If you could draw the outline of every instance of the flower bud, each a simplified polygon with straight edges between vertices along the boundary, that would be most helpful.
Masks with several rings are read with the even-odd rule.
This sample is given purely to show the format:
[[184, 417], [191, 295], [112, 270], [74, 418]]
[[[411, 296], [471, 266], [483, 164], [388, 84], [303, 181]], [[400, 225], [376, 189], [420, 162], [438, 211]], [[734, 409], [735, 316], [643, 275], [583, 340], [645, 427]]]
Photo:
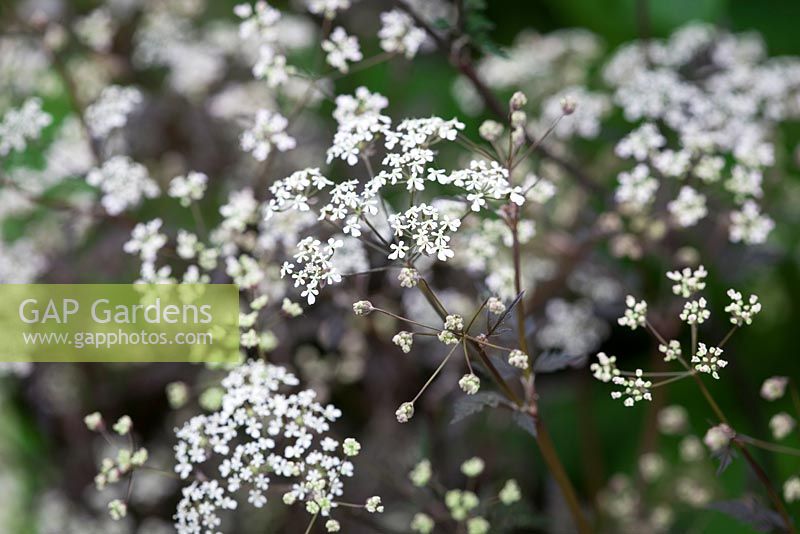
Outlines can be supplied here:
[[512, 112], [522, 109], [526, 105], [528, 101], [526, 95], [520, 91], [516, 91], [512, 96], [509, 102], [509, 106]]
[[566, 96], [560, 100], [560, 104], [562, 111], [562, 113], [566, 116], [570, 115], [575, 112], [577, 107], [577, 103], [575, 99], [571, 96]]

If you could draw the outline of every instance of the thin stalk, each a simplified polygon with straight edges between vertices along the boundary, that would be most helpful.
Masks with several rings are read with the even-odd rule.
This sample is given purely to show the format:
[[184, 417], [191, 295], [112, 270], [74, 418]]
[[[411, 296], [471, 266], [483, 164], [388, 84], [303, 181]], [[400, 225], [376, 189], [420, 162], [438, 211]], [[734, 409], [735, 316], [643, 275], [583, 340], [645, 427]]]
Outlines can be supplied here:
[[[774, 487], [767, 474], [744, 445], [740, 437], [736, 437], [732, 441], [737, 448], [742, 454], [753, 472], [759, 478], [775, 508], [783, 520], [788, 531], [792, 533], [797, 532], [780, 497]], [[725, 424], [730, 426], [727, 418], [718, 405], [700, 377], [696, 374], [692, 375], [701, 391], [714, 412], [720, 421]], [[693, 333], [696, 333], [696, 328], [693, 324]]]
[[452, 355], [458, 347], [458, 344], [455, 344], [433, 373], [425, 383], [415, 397], [411, 401], [412, 404], [416, 402], [422, 394], [438, 375]]
[[535, 417], [535, 422], [537, 433], [537, 442], [543, 458], [548, 468], [561, 489], [563, 497], [572, 514], [578, 532], [582, 534], [587, 534], [593, 532], [584, 516], [584, 514], [575, 491], [569, 478], [559, 458], [555, 447], [551, 437], [544, 423], [540, 417]]

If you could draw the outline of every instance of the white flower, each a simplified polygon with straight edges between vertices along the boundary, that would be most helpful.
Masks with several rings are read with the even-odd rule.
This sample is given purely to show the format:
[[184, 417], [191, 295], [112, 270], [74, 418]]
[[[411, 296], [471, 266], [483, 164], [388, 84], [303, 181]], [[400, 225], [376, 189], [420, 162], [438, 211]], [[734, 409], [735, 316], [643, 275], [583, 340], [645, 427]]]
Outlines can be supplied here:
[[84, 417], [84, 422], [88, 429], [92, 431], [97, 431], [103, 424], [103, 418], [99, 412], [94, 412]]
[[666, 142], [665, 138], [662, 136], [655, 125], [651, 123], [644, 123], [638, 128], [632, 131], [617, 144], [615, 150], [616, 154], [622, 158], [628, 159], [632, 157], [639, 161], [645, 161], [650, 153], [664, 146]]
[[279, 113], [262, 109], [257, 111], [254, 124], [250, 129], [244, 131], [240, 138], [241, 149], [247, 152], [251, 152], [254, 158], [259, 161], [265, 161], [274, 147], [282, 153], [295, 148], [296, 140], [285, 132], [289, 121]]
[[411, 402], [405, 402], [396, 410], [395, 414], [398, 422], [402, 423], [406, 423], [413, 417], [414, 413], [414, 404]]
[[460, 332], [464, 327], [464, 321], [462, 316], [453, 314], [455, 315], [447, 315], [444, 322], [444, 328], [451, 331], [456, 332]]
[[680, 343], [676, 340], [670, 340], [667, 345], [659, 344], [658, 349], [664, 356], [664, 361], [667, 362], [675, 360], [682, 356], [682, 352]]
[[199, 532], [212, 524], [215, 531], [220, 529], [221, 519], [219, 511], [238, 508], [234, 495], [246, 490], [249, 502], [256, 507], [262, 506], [273, 479], [280, 485], [292, 488], [283, 495], [283, 501], [289, 505], [300, 501], [309, 512], [327, 517], [343, 492], [344, 479], [353, 476], [353, 464], [346, 458], [347, 451], [355, 453], [355, 442], [346, 441], [341, 455], [336, 454], [335, 440], [329, 437], [331, 423], [342, 415], [333, 405], [320, 405], [313, 390], [292, 391], [298, 384], [298, 379], [283, 368], [255, 360], [233, 369], [222, 381], [223, 392], [217, 409], [208, 414], [195, 416], [175, 431], [178, 441], [175, 447], [176, 473], [186, 480], [196, 468], [204, 473], [203, 481], [196, 480], [184, 488], [175, 516], [175, 527], [179, 534]]
[[700, 372], [711, 374], [715, 379], [719, 379], [718, 370], [727, 366], [728, 362], [720, 357], [724, 351], [720, 348], [716, 347], [708, 347], [702, 342], [698, 344], [696, 354], [692, 357], [691, 362], [695, 364], [694, 368]]
[[679, 445], [679, 453], [682, 460], [686, 462], [691, 462], [699, 460], [703, 458], [705, 453], [702, 441], [697, 436], [689, 435], [682, 439]]
[[419, 281], [420, 277], [419, 273], [416, 269], [410, 268], [402, 268], [398, 276], [398, 279], [400, 283], [401, 287], [408, 288], [415, 287]]
[[108, 505], [109, 514], [113, 520], [118, 521], [127, 516], [127, 505], [119, 499], [113, 499]]
[[796, 425], [795, 420], [788, 414], [784, 412], [776, 414], [770, 419], [769, 424], [774, 439], [779, 440], [783, 439], [790, 434]]
[[503, 505], [508, 506], [521, 500], [521, 492], [518, 484], [515, 479], [508, 479], [498, 494], [498, 497]]
[[638, 301], [631, 295], [626, 296], [626, 310], [623, 317], [618, 318], [618, 325], [630, 327], [633, 331], [640, 327], [644, 327], [646, 323], [647, 307], [646, 300]]
[[508, 363], [514, 367], [522, 369], [527, 369], [529, 366], [529, 358], [527, 354], [518, 349], [513, 349], [515, 350], [510, 351], [508, 358]]
[[362, 301], [358, 301], [353, 304], [353, 310], [355, 315], [359, 316], [363, 316], [368, 314], [374, 309], [370, 301], [363, 300]]
[[594, 377], [602, 382], [610, 382], [614, 377], [619, 376], [620, 372], [616, 366], [616, 356], [608, 356], [603, 352], [597, 353], [598, 362], [592, 363], [590, 367]]
[[339, 532], [341, 528], [339, 522], [335, 520], [331, 519], [330, 519], [326, 521], [325, 526], [327, 532]]
[[249, 188], [232, 191], [229, 196], [227, 203], [220, 207], [219, 212], [224, 218], [221, 226], [223, 229], [235, 232], [244, 232], [248, 225], [253, 224], [257, 221], [258, 211], [258, 203], [254, 196], [253, 191]]
[[687, 267], [680, 271], [671, 271], [666, 273], [667, 278], [677, 283], [672, 286], [672, 290], [674, 294], [685, 298], [690, 298], [693, 294], [705, 289], [706, 283], [704, 281], [708, 274], [704, 267], [701, 264], [695, 271]]
[[428, 534], [432, 533], [435, 526], [434, 520], [428, 515], [419, 511], [413, 517], [409, 527], [412, 531], [421, 534]]
[[704, 436], [703, 441], [708, 448], [713, 452], [719, 451], [727, 446], [733, 436], [733, 431], [727, 424], [721, 424], [710, 428]]
[[650, 390], [652, 382], [643, 378], [643, 371], [640, 369], [636, 369], [635, 376], [631, 377], [618, 375], [611, 378], [614, 384], [622, 387], [622, 389], [611, 393], [611, 397], [615, 399], [624, 398], [623, 404], [627, 407], [631, 407], [637, 402], [644, 400], [651, 401], [652, 397]]
[[761, 397], [769, 401], [774, 401], [783, 397], [785, 393], [789, 380], [789, 378], [784, 376], [774, 376], [765, 380], [762, 385], [760, 391]]
[[686, 302], [680, 315], [680, 319], [690, 325], [701, 324], [710, 317], [710, 311], [706, 309], [707, 300], [701, 297], [700, 299], [692, 301]]
[[94, 10], [85, 16], [78, 18], [74, 25], [75, 34], [81, 41], [94, 50], [101, 52], [107, 52], [111, 46], [116, 28], [112, 14], [107, 8], [101, 7]]
[[706, 206], [706, 197], [689, 186], [683, 186], [680, 191], [678, 197], [674, 200], [668, 203], [667, 208], [670, 213], [681, 227], [687, 227], [694, 226], [697, 222], [705, 217], [708, 213]]
[[[332, 261], [336, 250], [343, 246], [343, 240], [332, 238], [325, 244], [310, 236], [298, 242], [294, 256], [297, 265], [289, 262], [284, 263], [280, 273], [283, 278], [289, 274], [294, 281], [294, 287], [305, 287], [300, 296], [305, 297], [310, 305], [314, 303], [321, 287], [341, 282], [342, 276]], [[359, 314], [354, 305], [354, 313]]]
[[310, 12], [317, 15], [322, 15], [330, 19], [334, 18], [337, 12], [347, 10], [351, 5], [351, 0], [306, 0], [307, 7]]
[[735, 211], [731, 212], [731, 225], [729, 231], [729, 235], [730, 241], [734, 243], [743, 242], [748, 245], [764, 243], [775, 225], [774, 221], [767, 216], [761, 214], [759, 206], [753, 200], [748, 200], [742, 206], [740, 211]]
[[684, 433], [688, 427], [688, 414], [685, 408], [679, 405], [672, 405], [659, 410], [657, 418], [659, 430], [663, 433], [669, 435], [674, 435]]
[[486, 306], [490, 313], [494, 315], [502, 315], [506, 311], [506, 307], [502, 300], [496, 297], [490, 297], [487, 301]]
[[345, 455], [350, 457], [358, 455], [361, 449], [360, 443], [356, 440], [352, 438], [346, 438], [342, 444], [342, 448]]
[[501, 136], [504, 130], [503, 124], [493, 120], [484, 120], [479, 127], [479, 133], [480, 137], [490, 142], [497, 141]]
[[132, 427], [132, 421], [130, 417], [125, 415], [118, 419], [118, 421], [114, 424], [112, 428], [117, 434], [122, 435], [127, 435], [130, 431]]
[[157, 218], [145, 223], [138, 223], [134, 228], [131, 235], [131, 239], [123, 245], [123, 249], [126, 253], [133, 254], [138, 253], [141, 260], [145, 262], [151, 262], [155, 261], [158, 251], [167, 243], [167, 236], [158, 232], [163, 224], [161, 218]]
[[725, 188], [741, 199], [752, 197], [759, 198], [763, 195], [762, 186], [762, 172], [757, 169], [750, 169], [736, 164], [733, 169], [731, 178], [725, 182]]
[[428, 484], [432, 476], [431, 464], [429, 460], [423, 459], [415, 465], [409, 474], [409, 478], [414, 486], [418, 487], [422, 487]]
[[631, 172], [621, 172], [618, 176], [618, 180], [619, 184], [615, 192], [615, 199], [617, 203], [627, 206], [634, 210], [640, 211], [649, 205], [653, 200], [659, 185], [658, 180], [650, 176], [650, 172], [647, 166], [643, 164], [639, 164]]
[[365, 509], [370, 513], [383, 513], [384, 509], [383, 505], [381, 503], [381, 498], [378, 496], [371, 496], [366, 502]]
[[348, 36], [345, 30], [341, 27], [337, 27], [331, 33], [328, 39], [322, 41], [322, 48], [327, 54], [326, 60], [329, 65], [343, 73], [348, 73], [348, 62], [357, 62], [362, 60], [363, 58], [357, 38], [354, 36]]
[[392, 338], [392, 342], [396, 345], [401, 348], [404, 353], [409, 353], [411, 350], [413, 342], [413, 333], [405, 331], [401, 331]]
[[741, 294], [733, 289], [729, 289], [727, 293], [732, 302], [725, 308], [726, 312], [730, 313], [730, 322], [737, 326], [749, 325], [752, 324], [753, 317], [761, 311], [761, 305], [758, 301], [758, 297], [751, 294], [746, 305]]
[[460, 469], [463, 474], [468, 477], [473, 478], [479, 476], [483, 471], [485, 467], [485, 462], [481, 458], [477, 457], [472, 457], [462, 463]]
[[208, 178], [205, 174], [193, 171], [184, 176], [178, 176], [172, 179], [169, 185], [168, 196], [179, 199], [182, 206], [187, 207], [194, 201], [202, 200], [207, 186]]
[[52, 123], [52, 117], [41, 110], [41, 100], [37, 98], [28, 98], [20, 108], [7, 111], [0, 122], [0, 156], [4, 156], [12, 151], [23, 151], [26, 147], [27, 141], [39, 138], [43, 129]]
[[85, 113], [85, 119], [94, 138], [101, 138], [106, 136], [113, 130], [125, 126], [128, 117], [143, 101], [143, 95], [137, 88], [112, 85], [104, 88], [95, 102], [87, 107]]
[[467, 530], [467, 534], [489, 534], [491, 526], [489, 522], [483, 517], [478, 516], [467, 519], [466, 524]]
[[800, 500], [800, 477], [794, 476], [788, 479], [787, 479], [783, 486], [783, 492], [784, 498], [788, 503], [792, 503], [796, 501]]
[[389, 117], [380, 113], [388, 104], [388, 99], [377, 93], [371, 93], [367, 88], [362, 86], [356, 89], [355, 96], [345, 95], [338, 95], [335, 100], [336, 107], [333, 116], [339, 125], [331, 146], [327, 152], [327, 159], [328, 163], [338, 158], [344, 160], [351, 166], [358, 163], [360, 154], [380, 135], [388, 131], [391, 121]]
[[664, 458], [660, 454], [653, 452], [649, 452], [641, 455], [638, 462], [639, 471], [644, 481], [649, 482], [653, 482], [659, 478], [664, 472], [666, 465]]
[[143, 198], [153, 198], [159, 196], [159, 188], [155, 181], [150, 178], [145, 167], [125, 156], [115, 156], [103, 163], [101, 167], [92, 169], [85, 178], [88, 184], [99, 188], [104, 193], [100, 203], [110, 215], [117, 215], [127, 208], [136, 207]]
[[479, 391], [480, 387], [480, 379], [474, 374], [470, 373], [464, 375], [458, 382], [460, 388], [468, 395], [474, 395]]
[[403, 236], [409, 240], [409, 250], [404, 252], [413, 255], [419, 253], [427, 255], [435, 255], [439, 261], [446, 261], [454, 256], [454, 252], [450, 248], [451, 233], [455, 232], [460, 226], [460, 220], [451, 218], [447, 215], [442, 213], [436, 208], [423, 203], [417, 206], [413, 206], [401, 214], [392, 214], [389, 218], [389, 223], [397, 237]]
[[420, 47], [426, 41], [426, 34], [424, 30], [415, 26], [412, 18], [405, 12], [395, 9], [381, 14], [381, 28], [378, 33], [381, 48], [387, 52], [404, 54], [407, 59], [412, 59], [417, 53]]

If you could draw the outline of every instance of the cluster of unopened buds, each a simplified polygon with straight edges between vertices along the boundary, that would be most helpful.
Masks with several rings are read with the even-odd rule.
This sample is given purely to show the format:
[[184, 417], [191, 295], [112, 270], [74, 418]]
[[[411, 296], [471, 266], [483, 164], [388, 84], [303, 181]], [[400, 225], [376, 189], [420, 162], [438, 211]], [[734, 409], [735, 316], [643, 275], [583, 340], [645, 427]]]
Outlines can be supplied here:
[[[507, 507], [511, 506], [521, 500], [521, 491], [516, 479], [508, 479], [499, 491], [490, 498], [482, 498], [471, 489], [450, 489], [444, 490], [443, 496], [439, 495], [450, 518], [459, 524], [460, 528], [468, 534], [487, 534], [492, 531], [492, 526], [486, 517], [491, 505], [498, 502]], [[440, 483], [436, 480], [430, 461], [424, 458], [414, 466], [409, 473], [408, 477], [413, 486], [420, 489], [440, 487]], [[468, 480], [467, 488], [473, 488], [478, 477], [484, 473], [486, 465], [482, 458], [472, 457], [461, 464], [460, 471]], [[414, 514], [410, 524], [411, 531], [421, 534], [431, 534], [436, 526], [436, 519], [425, 511]], [[436, 495], [442, 493], [436, 488]]]
[[[120, 447], [115, 458], [105, 457], [101, 462], [100, 472], [95, 476], [94, 482], [98, 490], [104, 489], [107, 485], [116, 483], [126, 476], [132, 476], [135, 469], [143, 467], [148, 459], [148, 451], [144, 448], [135, 448], [131, 432], [133, 424], [130, 416], [124, 415], [118, 419], [111, 429], [115, 435], [128, 436], [128, 447]], [[113, 436], [106, 427], [105, 421], [100, 413], [94, 412], [84, 417], [84, 422], [89, 430], [100, 433], [108, 444], [113, 444]], [[127, 502], [115, 498], [108, 505], [109, 513], [112, 519], [119, 520], [127, 516]]]

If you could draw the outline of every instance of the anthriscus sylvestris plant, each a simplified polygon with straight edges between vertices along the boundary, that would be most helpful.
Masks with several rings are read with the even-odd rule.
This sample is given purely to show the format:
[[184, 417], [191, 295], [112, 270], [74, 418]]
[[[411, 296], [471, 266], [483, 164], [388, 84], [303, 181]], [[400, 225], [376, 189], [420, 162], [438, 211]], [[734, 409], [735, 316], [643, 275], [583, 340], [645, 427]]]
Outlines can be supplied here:
[[[800, 500], [800, 474], [793, 472], [779, 487], [753, 449], [799, 457], [792, 443], [800, 411], [796, 380], [777, 369], [761, 386], [761, 397], [778, 406], [767, 423], [774, 442], [745, 435], [713, 390], [747, 354], [736, 352], [734, 333], [760, 319], [761, 301], [748, 291], [729, 289], [724, 305], [712, 297], [712, 277], [744, 289], [747, 278], [725, 273], [725, 266], [774, 253], [790, 194], [780, 199], [788, 160], [782, 126], [800, 117], [800, 59], [770, 57], [757, 33], [735, 34], [701, 22], [683, 26], [663, 40], [648, 35], [611, 51], [589, 30], [523, 31], [503, 50], [488, 35], [484, 2], [307, 0], [274, 6], [262, 0], [224, 9], [202, 1], [108, 0], [88, 10], [55, 0], [53, 10], [25, 1], [3, 13], [0, 43], [0, 283], [63, 280], [83, 269], [63, 259], [97, 250], [87, 261], [143, 283], [235, 283], [241, 292], [240, 345], [223, 364], [158, 376], [159, 400], [175, 412], [141, 427], [132, 409], [109, 427], [101, 414], [121, 411], [118, 404], [90, 406], [84, 424], [100, 435], [94, 484], [119, 532], [141, 532], [147, 519], [181, 533], [232, 532], [255, 517], [295, 527], [295, 509], [306, 532], [344, 530], [353, 521], [379, 532], [398, 527], [425, 534], [443, 528], [477, 534], [515, 529], [494, 515], [498, 502], [512, 516], [515, 503], [564, 507], [566, 531], [670, 531], [686, 513], [710, 508], [775, 529], [795, 531], [789, 503]], [[457, 422], [488, 408], [508, 414], [526, 452], [537, 450], [544, 464], [538, 491], [534, 455], [514, 456], [518, 477], [497, 488], [480, 486], [486, 453], [462, 463], [460, 486], [434, 476], [433, 459], [418, 462], [408, 478], [431, 499], [400, 521], [402, 492], [374, 495], [378, 468], [396, 464], [367, 457], [375, 434], [411, 439], [452, 411]], [[603, 447], [591, 442], [590, 374], [611, 386], [611, 397], [634, 411], [650, 404], [648, 427], [675, 439], [682, 464], [674, 467], [644, 438], [634, 477], [622, 472], [598, 482], [572, 465], [570, 448], [551, 435], [566, 395], [587, 415], [575, 440], [588, 443], [588, 466]], [[456, 101], [457, 115], [436, 110], [437, 97], [412, 104], [375, 81], [396, 67], [413, 79], [427, 61], [446, 68], [449, 83], [429, 89]], [[740, 455], [761, 486], [757, 498], [723, 501], [706, 449], [723, 470]], [[58, 409], [79, 403], [55, 386], [54, 371], [27, 364], [0, 364], [0, 372], [33, 382]], [[692, 380], [708, 408], [702, 433], [694, 431], [686, 407], [663, 403], [667, 385]], [[136, 500], [147, 473], [165, 476], [164, 502], [177, 503], [170, 517], [149, 517], [155, 503]], [[625, 328], [653, 335], [654, 368], [628, 364], [638, 345], [613, 346]], [[370, 435], [342, 438], [368, 414]], [[77, 513], [74, 520], [40, 531], [72, 532], [65, 524], [89, 524]], [[513, 449], [499, 437], [492, 445], [498, 459]], [[159, 442], [152, 427], [165, 425], [175, 430]], [[66, 262], [75, 272], [57, 275]]]

